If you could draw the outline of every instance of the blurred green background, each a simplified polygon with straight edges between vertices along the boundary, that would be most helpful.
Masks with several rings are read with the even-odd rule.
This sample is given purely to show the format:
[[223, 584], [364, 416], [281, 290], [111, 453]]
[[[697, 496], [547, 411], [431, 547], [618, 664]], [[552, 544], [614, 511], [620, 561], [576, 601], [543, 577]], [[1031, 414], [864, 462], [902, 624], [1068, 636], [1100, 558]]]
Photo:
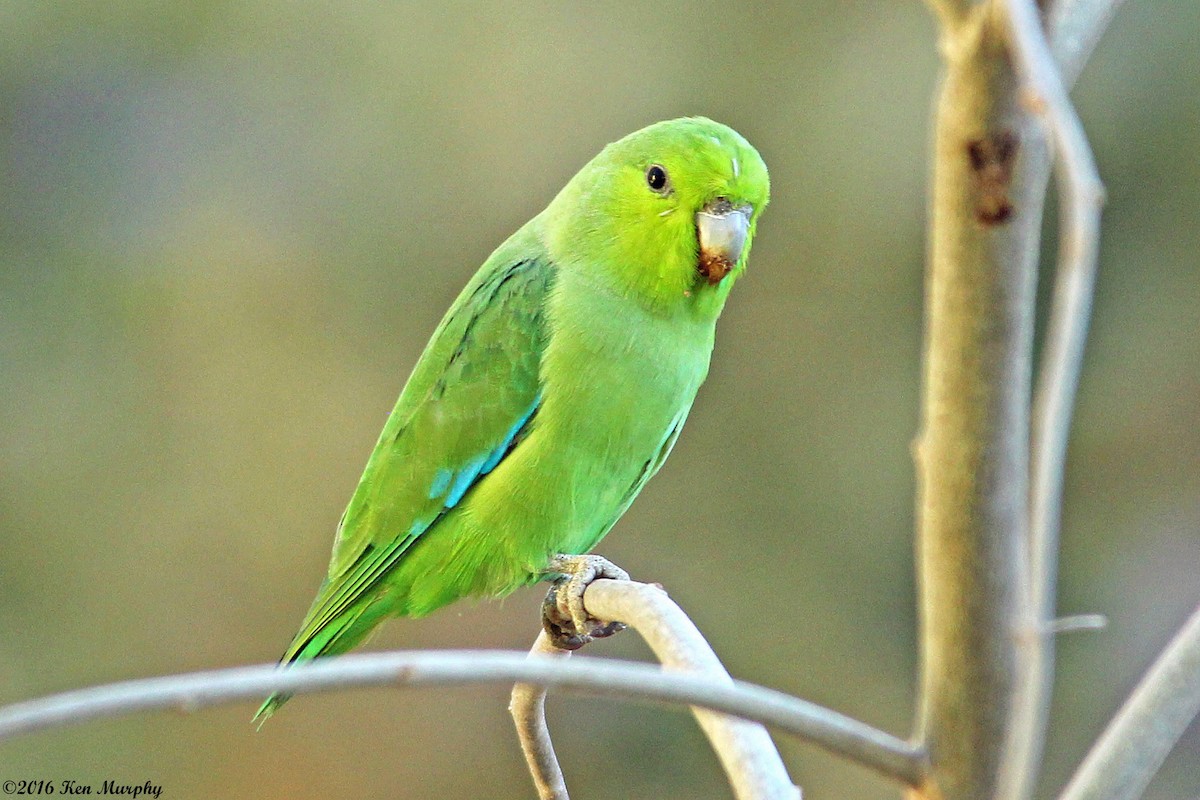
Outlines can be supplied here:
[[[917, 426], [926, 151], [937, 66], [934, 25], [920, 2], [537, 4], [1, 2], [0, 16], [0, 703], [116, 679], [273, 660], [291, 637], [325, 569], [334, 526], [407, 373], [442, 312], [488, 252], [535, 212], [603, 144], [656, 119], [703, 113], [734, 126], [759, 148], [772, 171], [773, 195], [750, 266], [722, 320], [711, 374], [672, 459], [600, 549], [639, 578], [666, 583], [736, 674], [826, 704], [904, 736], [914, 705], [913, 473], [908, 447]], [[1055, 790], [1200, 593], [1200, 65], [1200, 3], [1127, 3], [1076, 91], [1109, 191], [1098, 298], [1071, 452], [1060, 607], [1109, 615], [1107, 631], [1064, 636], [1043, 792]], [[249, 702], [188, 716], [143, 715], [28, 737], [0, 747], [0, 777], [161, 783], [164, 798], [323, 798], [532, 797], [507, 712], [504, 688], [422, 690], [366, 690], [300, 698], [256, 735]], [[549, 712], [569, 784], [579, 798], [728, 797], [718, 766], [686, 713], [557, 696]], [[527, 647], [536, 633], [540, 589], [497, 603], [456, 605], [425, 620], [387, 623], [373, 648]], [[779, 739], [791, 772], [810, 798], [895, 798], [893, 786], [789, 738]], [[1193, 727], [1147, 795], [1157, 799], [1200, 796], [1200, 729]], [[595, 646], [589, 655], [646, 657], [635, 634]]]

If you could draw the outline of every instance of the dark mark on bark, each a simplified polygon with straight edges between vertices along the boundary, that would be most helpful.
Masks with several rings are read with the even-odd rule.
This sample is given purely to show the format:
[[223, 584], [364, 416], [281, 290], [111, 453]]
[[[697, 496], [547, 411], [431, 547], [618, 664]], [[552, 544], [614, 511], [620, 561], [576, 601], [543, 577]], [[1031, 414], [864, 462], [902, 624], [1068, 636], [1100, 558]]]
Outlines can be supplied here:
[[992, 226], [1005, 223], [1011, 216], [1014, 209], [1008, 196], [1013, 164], [1019, 145], [1018, 136], [1010, 130], [1003, 130], [997, 133], [967, 143], [967, 153], [976, 179], [979, 197], [976, 208], [977, 219], [985, 225]]

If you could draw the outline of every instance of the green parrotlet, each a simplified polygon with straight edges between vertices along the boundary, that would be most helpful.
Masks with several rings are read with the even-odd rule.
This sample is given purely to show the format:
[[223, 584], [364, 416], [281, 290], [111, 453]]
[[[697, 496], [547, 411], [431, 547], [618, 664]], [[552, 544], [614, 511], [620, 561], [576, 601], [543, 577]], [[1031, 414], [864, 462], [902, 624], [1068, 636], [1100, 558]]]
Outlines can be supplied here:
[[[500, 597], [555, 573], [571, 572], [572, 555], [588, 553], [612, 527], [671, 451], [708, 370], [717, 320], [734, 282], [745, 269], [758, 218], [770, 197], [767, 168], [755, 148], [731, 128], [699, 116], [655, 123], [607, 146], [572, 178], [547, 207], [492, 253], [448, 310], [416, 364], [385, 426], [338, 527], [329, 570], [303, 623], [281, 660], [282, 664], [345, 652], [363, 640], [386, 616], [421, 616], [464, 596]], [[263, 705], [255, 719], [267, 718], [287, 697], [276, 694]]]

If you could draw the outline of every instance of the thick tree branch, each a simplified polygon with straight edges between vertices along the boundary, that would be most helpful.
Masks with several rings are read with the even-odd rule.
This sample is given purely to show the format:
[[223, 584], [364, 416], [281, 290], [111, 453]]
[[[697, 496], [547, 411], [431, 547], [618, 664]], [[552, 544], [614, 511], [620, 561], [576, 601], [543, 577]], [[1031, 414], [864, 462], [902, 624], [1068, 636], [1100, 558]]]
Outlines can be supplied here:
[[1148, 671], [1094, 746], [1061, 796], [1060, 800], [1132, 800], [1139, 797], [1192, 720], [1200, 713], [1200, 606], [1189, 619]]
[[916, 449], [919, 484], [917, 558], [921, 632], [920, 735], [930, 754], [931, 778], [916, 796], [924, 798], [982, 798], [995, 796], [1011, 743], [1013, 712], [1019, 686], [1016, 634], [1028, 584], [1026, 541], [1028, 513], [1029, 413], [1036, 266], [1048, 161], [1044, 137], [1022, 104], [1003, 32], [987, 4], [973, 7], [970, 17], [953, 31], [943, 31], [944, 72], [935, 120], [921, 432]]
[[[1028, 798], [1039, 768], [1053, 673], [1053, 622], [1060, 506], [1066, 443], [1094, 282], [1102, 190], [1088, 144], [1067, 93], [1115, 10], [1119, 0], [1064, 0], [1050, 5], [1053, 48], [1046, 42], [1038, 6], [1031, 0], [994, 0], [973, 6], [965, 22], [939, 8], [946, 73], [938, 108], [931, 234], [924, 431], [917, 454], [922, 472], [922, 524], [918, 544], [922, 585], [923, 641], [922, 728], [928, 737], [934, 778], [927, 796]], [[1032, 293], [1049, 157], [1037, 118], [1043, 118], [1059, 150], [1058, 186], [1062, 199], [1059, 268], [1033, 418], [1030, 474], [1017, 462], [1022, 444], [1012, 438], [1030, 430], [1028, 403]], [[1014, 516], [1028, 490], [1028, 521]], [[971, 712], [969, 698], [991, 709]], [[961, 163], [964, 144], [969, 153], [970, 170]]]

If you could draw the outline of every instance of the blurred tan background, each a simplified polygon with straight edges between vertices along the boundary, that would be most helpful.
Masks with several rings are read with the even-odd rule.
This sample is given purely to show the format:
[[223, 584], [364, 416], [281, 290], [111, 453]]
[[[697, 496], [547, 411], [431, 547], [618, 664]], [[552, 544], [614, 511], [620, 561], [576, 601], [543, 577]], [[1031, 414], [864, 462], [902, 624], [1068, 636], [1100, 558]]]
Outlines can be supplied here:
[[[926, 146], [937, 65], [932, 21], [920, 2], [709, 3], [523, 4], [61, 3], [6, 1], [0, 15], [0, 703], [123, 678], [273, 660], [292, 635], [325, 569], [334, 526], [408, 371], [440, 316], [481, 260], [607, 142], [656, 119], [703, 113], [736, 127], [760, 149], [772, 172], [773, 196], [750, 267], [721, 322], [712, 372], [673, 457], [599, 550], [643, 579], [662, 581], [692, 615], [736, 675], [816, 700], [904, 736], [914, 706], [913, 473], [907, 446], [917, 427]], [[1061, 610], [1108, 614], [1107, 631], [1064, 636], [1044, 793], [1058, 788], [1134, 681], [1200, 596], [1200, 3], [1127, 3], [1076, 92], [1109, 192], [1098, 300], [1070, 456]], [[256, 735], [250, 702], [187, 716], [146, 715], [32, 736], [0, 747], [0, 777], [161, 783], [164, 798], [527, 798], [533, 795], [505, 710], [505, 689], [369, 690], [300, 698]], [[689, 716], [678, 712], [558, 696], [550, 711], [568, 782], [579, 798], [727, 798], [721, 773]], [[373, 648], [527, 647], [536, 632], [540, 589], [495, 604], [459, 604], [425, 620], [388, 622]], [[810, 799], [898, 797], [892, 785], [785, 737], [779, 740], [790, 769]], [[1200, 796], [1200, 729], [1194, 726], [1148, 793], [1157, 800]], [[589, 654], [644, 658], [645, 648], [629, 633]]]

